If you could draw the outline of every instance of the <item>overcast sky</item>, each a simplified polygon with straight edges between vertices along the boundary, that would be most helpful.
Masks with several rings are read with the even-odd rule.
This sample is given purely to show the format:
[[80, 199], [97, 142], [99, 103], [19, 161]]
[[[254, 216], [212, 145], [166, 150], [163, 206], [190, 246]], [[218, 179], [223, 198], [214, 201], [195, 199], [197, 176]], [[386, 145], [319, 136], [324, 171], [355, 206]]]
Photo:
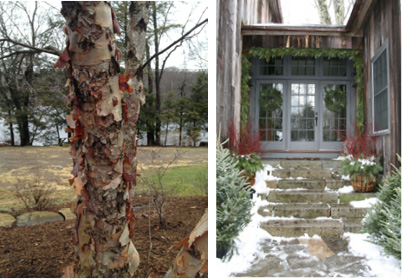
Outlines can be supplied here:
[[[317, 10], [315, 6], [315, 0], [281, 0], [281, 6], [282, 10], [283, 20], [285, 24], [297, 25], [306, 24], [320, 24]], [[333, 6], [331, 5], [332, 0], [327, 0], [327, 3], [330, 3], [329, 11], [332, 19], [334, 18]], [[345, 10], [350, 4], [351, 0], [344, 0], [345, 4]]]
[[[193, 47], [199, 45], [198, 51], [194, 48], [190, 52], [188, 44], [183, 44], [183, 46], [175, 51], [167, 60], [166, 67], [176, 67], [180, 69], [192, 69], [197, 70], [208, 67], [207, 57], [208, 57], [208, 31], [207, 24], [202, 31], [194, 38], [193, 43], [194, 41]], [[186, 32], [196, 25], [198, 21], [202, 21], [208, 17], [207, 3], [211, 1], [200, 1], [192, 0], [190, 1], [175, 1], [175, 7], [171, 12], [170, 18], [174, 23], [185, 24], [191, 12], [191, 16], [189, 21], [186, 26], [185, 31]], [[181, 37], [180, 32], [171, 32], [165, 37], [164, 37], [160, 43], [160, 50], [162, 50], [174, 41]], [[47, 2], [58, 10], [61, 11], [61, 1], [45, 1]], [[205, 58], [205, 61], [199, 60], [193, 53]], [[34, 7], [32, 2], [28, 2]], [[47, 5], [41, 5], [41, 7], [45, 7]], [[153, 53], [151, 49], [151, 56]], [[201, 30], [201, 28], [195, 31]]]

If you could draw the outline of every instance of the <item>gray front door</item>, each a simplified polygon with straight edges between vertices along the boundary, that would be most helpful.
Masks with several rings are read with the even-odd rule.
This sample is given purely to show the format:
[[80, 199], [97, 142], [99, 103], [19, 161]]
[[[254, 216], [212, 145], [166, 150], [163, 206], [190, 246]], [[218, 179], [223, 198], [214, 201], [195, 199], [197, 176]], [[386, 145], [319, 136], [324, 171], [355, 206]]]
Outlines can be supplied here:
[[261, 149], [268, 154], [275, 152], [282, 154], [290, 154], [290, 152], [335, 152], [343, 150], [343, 143], [348, 129], [353, 123], [352, 115], [353, 115], [354, 100], [352, 92], [353, 76], [353, 68], [351, 62], [346, 60], [283, 57], [285, 58], [271, 59], [269, 63], [256, 59], [253, 64], [253, 96], [251, 100], [251, 115], [254, 120], [254, 126], [260, 134], [260, 139], [262, 144]]

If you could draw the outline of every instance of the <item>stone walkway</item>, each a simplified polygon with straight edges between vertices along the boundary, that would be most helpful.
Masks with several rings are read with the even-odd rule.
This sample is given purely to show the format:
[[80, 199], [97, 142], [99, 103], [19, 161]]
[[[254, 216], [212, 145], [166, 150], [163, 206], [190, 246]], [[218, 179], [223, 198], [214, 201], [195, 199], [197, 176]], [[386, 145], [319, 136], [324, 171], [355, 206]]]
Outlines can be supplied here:
[[266, 254], [265, 258], [261, 258], [256, 260], [248, 271], [231, 275], [237, 277], [360, 277], [367, 276], [371, 269], [365, 264], [366, 258], [356, 256], [348, 251], [348, 241], [344, 238], [325, 239], [313, 238], [290, 238], [281, 240], [269, 239], [260, 244], [261, 250]]
[[349, 240], [346, 232], [360, 233], [362, 219], [368, 208], [355, 208], [349, 204], [350, 201], [370, 198], [374, 194], [341, 193], [337, 191], [348, 184], [341, 177], [340, 172], [341, 162], [329, 160], [315, 161], [287, 160], [266, 162], [275, 168], [269, 172], [275, 177], [281, 180], [258, 181], [260, 191], [258, 195], [262, 202], [259, 206], [257, 217], [260, 221], [258, 228], [265, 230], [271, 235], [260, 239], [257, 256], [248, 271], [231, 274], [236, 277], [363, 277], [371, 274], [366, 258], [354, 255], [349, 249]]

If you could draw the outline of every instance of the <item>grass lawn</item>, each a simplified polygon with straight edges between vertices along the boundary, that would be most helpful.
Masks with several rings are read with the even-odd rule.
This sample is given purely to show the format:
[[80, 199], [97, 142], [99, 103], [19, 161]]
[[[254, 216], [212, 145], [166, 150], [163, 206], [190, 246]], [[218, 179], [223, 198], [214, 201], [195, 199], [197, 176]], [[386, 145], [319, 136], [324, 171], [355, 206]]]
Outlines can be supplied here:
[[[71, 173], [73, 166], [69, 147], [63, 147], [53, 146], [51, 147], [0, 147], [0, 208], [11, 208], [18, 209], [23, 207], [23, 204], [19, 202], [15, 195], [15, 183], [20, 179], [32, 179], [36, 176], [40, 176], [51, 183], [56, 191], [55, 198], [55, 204], [69, 203], [76, 198], [73, 187], [69, 185], [68, 179], [72, 178]], [[202, 192], [195, 186], [199, 173], [203, 173], [207, 176], [208, 148], [183, 148], [179, 151], [183, 154], [175, 160], [164, 177], [163, 182], [167, 189], [173, 189], [172, 194], [177, 196], [198, 195], [202, 195]], [[141, 180], [144, 172], [151, 172], [157, 166], [162, 165], [169, 161], [177, 151], [177, 148], [169, 147], [139, 147], [137, 155], [138, 163], [138, 174], [141, 176], [137, 178], [137, 195], [145, 195], [149, 192], [148, 187], [143, 186]], [[157, 153], [158, 159], [153, 161], [147, 156], [152, 152]]]
[[[203, 195], [202, 186], [203, 184], [207, 189], [208, 177], [208, 164], [203, 164], [201, 165], [177, 166], [169, 168], [165, 174], [162, 178], [162, 183], [164, 190], [166, 190], [168, 194], [176, 196]], [[157, 168], [151, 168], [144, 171], [142, 175], [137, 179], [137, 194], [147, 195], [148, 191], [147, 183], [144, 180], [148, 181], [148, 184], [153, 183], [157, 183]]]

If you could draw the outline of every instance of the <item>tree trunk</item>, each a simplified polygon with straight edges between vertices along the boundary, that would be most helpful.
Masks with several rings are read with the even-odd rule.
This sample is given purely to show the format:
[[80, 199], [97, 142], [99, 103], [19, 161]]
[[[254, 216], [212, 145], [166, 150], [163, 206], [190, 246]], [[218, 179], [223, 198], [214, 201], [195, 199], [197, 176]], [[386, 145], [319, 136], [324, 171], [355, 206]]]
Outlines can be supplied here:
[[[155, 135], [154, 131], [155, 123], [152, 122], [147, 119], [146, 121], [147, 131], [147, 145], [150, 146], [154, 145], [155, 140]], [[148, 87], [149, 93], [152, 94], [153, 92], [153, 75], [151, 65], [151, 63], [148, 63], [147, 67]], [[146, 55], [147, 61], [150, 57], [150, 52], [149, 45], [150, 44], [146, 43]], [[152, 103], [145, 104], [150, 108], [155, 104]]]
[[[161, 111], [161, 100], [160, 83], [160, 79], [161, 77], [159, 71], [159, 56], [155, 56], [155, 79], [156, 113], [156, 119], [155, 134], [156, 138], [155, 139], [155, 143], [156, 145], [160, 145], [161, 141], [160, 142], [161, 124], [161, 120], [159, 115]], [[158, 34], [157, 17], [156, 2], [152, 2], [152, 12], [154, 32], [154, 50], [156, 54], [159, 53], [159, 39]]]
[[327, 25], [331, 25], [331, 19], [328, 10], [327, 0], [316, 0], [316, 4], [318, 11], [321, 25], [322, 24]]
[[165, 139], [164, 146], [167, 146], [167, 141], [168, 135], [169, 125], [168, 127], [169, 123], [168, 121], [166, 125]]
[[132, 1], [129, 8], [129, 14], [128, 43], [127, 48], [128, 52], [126, 62], [126, 73], [131, 77], [130, 81], [133, 89], [132, 92], [124, 92], [122, 98], [122, 106], [127, 108], [127, 116], [124, 121], [123, 131], [124, 135], [124, 156], [125, 160], [123, 166], [123, 170], [125, 174], [124, 181], [128, 185], [130, 193], [130, 202], [127, 209], [130, 232], [130, 236], [133, 237], [134, 216], [133, 205], [134, 191], [133, 187], [136, 186], [136, 182], [137, 162], [136, 158], [137, 148], [137, 124], [141, 105], [145, 104], [145, 93], [143, 83], [143, 76], [142, 65], [145, 53], [146, 31], [148, 20], [148, 2], [140, 2]]
[[8, 110], [9, 125], [10, 135], [10, 144], [11, 146], [15, 146], [15, 142], [14, 133], [13, 124], [11, 120], [12, 117], [11, 112], [12, 111]]
[[74, 167], [72, 173], [75, 177], [70, 180], [78, 197], [76, 202], [72, 205], [72, 211], [77, 215], [73, 239], [78, 260], [75, 269], [78, 277], [132, 277], [139, 263], [139, 257], [134, 245], [130, 239], [130, 186], [133, 179], [125, 166], [134, 164], [124, 153], [125, 124], [130, 116], [127, 106], [122, 105], [122, 91], [131, 92], [126, 76], [119, 76], [120, 68], [117, 61], [120, 53], [115, 44], [114, 33], [120, 33], [117, 21], [109, 3], [103, 2], [75, 2], [63, 1], [61, 13], [66, 19], [67, 46], [61, 55], [55, 67], [64, 67], [67, 63], [68, 81], [68, 92], [67, 101], [72, 109], [71, 114], [65, 117], [74, 135], [70, 138]]
[[345, 12], [344, 1], [342, 0], [333, 0], [334, 9], [335, 13], [336, 24], [339, 25], [343, 25], [344, 23], [345, 16]]

